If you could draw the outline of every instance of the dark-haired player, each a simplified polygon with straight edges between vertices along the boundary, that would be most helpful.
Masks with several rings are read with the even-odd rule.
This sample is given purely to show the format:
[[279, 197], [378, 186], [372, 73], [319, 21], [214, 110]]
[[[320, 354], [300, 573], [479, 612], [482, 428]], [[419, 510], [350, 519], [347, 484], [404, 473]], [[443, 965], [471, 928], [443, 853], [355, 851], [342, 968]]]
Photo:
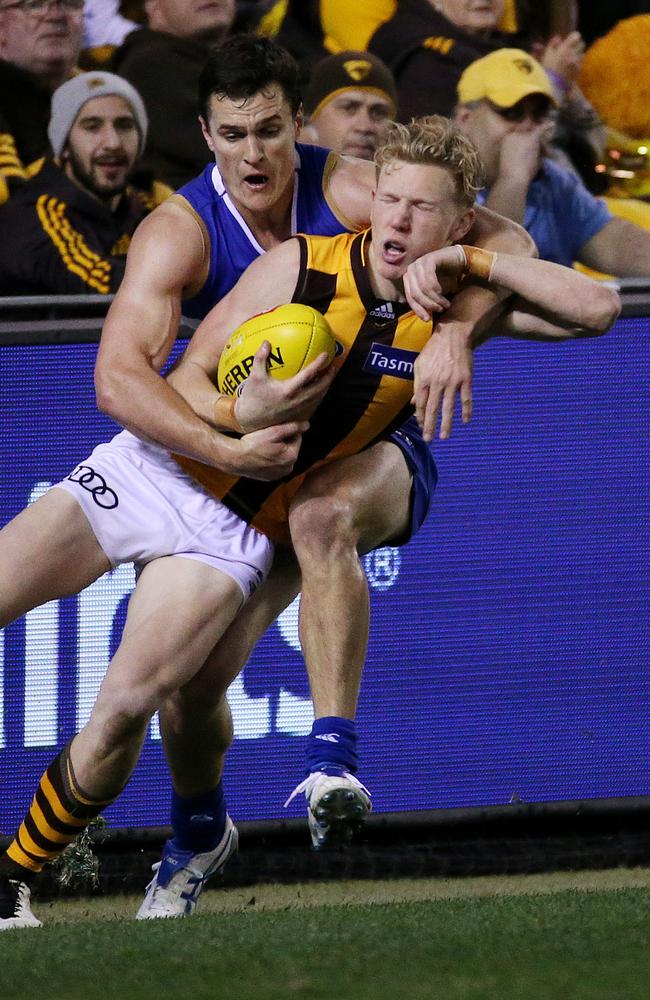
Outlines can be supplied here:
[[[196, 431], [196, 416], [157, 374], [176, 336], [179, 313], [200, 317], [222, 298], [252, 261], [296, 232], [331, 235], [366, 227], [377, 170], [372, 163], [336, 155], [323, 149], [296, 143], [302, 121], [297, 66], [287, 52], [268, 39], [236, 35], [212, 53], [200, 80], [201, 125], [216, 162], [164, 204], [139, 230], [130, 252], [126, 278], [106, 323], [97, 369], [98, 404], [125, 426], [134, 428], [169, 447], [183, 452]], [[301, 630], [316, 720], [307, 748], [309, 770], [333, 760], [335, 743], [319, 740], [323, 726], [347, 748], [341, 767], [348, 773], [356, 768], [355, 708], [368, 631], [368, 591], [362, 570], [320, 558], [320, 547], [336, 552], [335, 538], [324, 535], [322, 520], [297, 539], [303, 581], [291, 561], [277, 561], [255, 615], [242, 619], [238, 650], [242, 657], [302, 587]], [[210, 744], [221, 746], [231, 733], [226, 705], [221, 719], [202, 723], [206, 755], [196, 755], [194, 741], [204, 702], [189, 690], [161, 710], [161, 728], [174, 783], [172, 814], [176, 846], [186, 859], [207, 843], [217, 843], [223, 819], [218, 772], [209, 767], [199, 776], [203, 760], [211, 761]], [[404, 432], [391, 437], [392, 445], [368, 450], [366, 467], [341, 463], [318, 487], [336, 510], [342, 503], [353, 519], [370, 523], [378, 543], [397, 536], [382, 499], [387, 485], [404, 474], [412, 479], [415, 520], [423, 518], [436, 469], [414, 420]], [[460, 294], [437, 326], [416, 367], [415, 405], [427, 439], [432, 437], [438, 403], [442, 401], [442, 436], [449, 434], [456, 393], [460, 393], [466, 420], [471, 408], [471, 368], [470, 335], [496, 300], [493, 293], [475, 287]], [[469, 240], [490, 248], [529, 252], [529, 241], [519, 228], [478, 210]], [[407, 276], [409, 302], [422, 318], [439, 311], [433, 294], [435, 271], [424, 258]], [[212, 829], [196, 829], [195, 815], [216, 817]], [[345, 537], [350, 526], [341, 518], [336, 529]]]
[[[409, 413], [413, 379], [386, 377], [373, 357], [390, 347], [414, 359], [432, 335], [432, 321], [419, 318], [407, 306], [404, 280], [408, 268], [433, 246], [435, 267], [442, 280], [432, 292], [435, 307], [447, 305], [445, 280], [475, 277], [517, 296], [499, 331], [561, 338], [602, 332], [618, 315], [618, 296], [583, 276], [548, 263], [459, 246], [471, 224], [481, 165], [471, 145], [448, 120], [439, 118], [397, 127], [379, 156], [380, 169], [372, 212], [372, 231], [329, 238], [300, 236], [256, 261], [198, 331], [178, 369], [170, 376], [184, 399], [190, 399], [201, 433], [195, 436], [190, 454], [175, 456], [185, 479], [161, 446], [148, 445], [125, 431], [0, 532], [0, 549], [7, 594], [3, 590], [1, 622], [91, 580], [119, 558], [138, 558], [137, 541], [149, 533], [146, 563], [132, 600], [122, 642], [103, 683], [89, 723], [46, 770], [30, 810], [1, 863], [19, 909], [3, 926], [34, 925], [24, 879], [52, 858], [120, 791], [133, 767], [153, 711], [181, 685], [195, 682], [206, 704], [194, 735], [194, 751], [203, 765], [212, 750], [214, 770], [220, 771], [224, 749], [202, 744], [202, 720], [222, 711], [234, 664], [229, 643], [200, 671], [211, 647], [238, 612], [248, 584], [265, 573], [272, 540], [291, 542], [319, 506], [322, 494], [302, 487], [327, 467], [360, 459], [365, 472], [369, 445], [393, 450], [387, 436]], [[224, 440], [218, 429], [227, 426], [244, 433], [236, 447], [242, 462], [247, 438], [266, 434], [262, 426], [283, 402], [282, 384], [267, 376], [263, 349], [236, 405], [225, 409], [212, 381], [224, 339], [254, 308], [269, 309], [292, 298], [324, 309], [343, 351], [330, 370], [328, 391], [313, 414], [294, 463], [294, 440], [305, 429], [302, 423], [287, 424], [290, 472], [268, 483], [242, 475], [214, 448]], [[236, 832], [221, 800], [223, 832], [220, 842], [183, 860], [174, 844], [167, 847], [138, 916], [144, 918], [192, 913], [205, 879], [223, 864], [236, 845]], [[315, 769], [300, 787], [307, 795], [312, 833], [318, 843], [322, 822], [313, 798], [352, 800], [357, 814], [369, 805], [367, 792], [350, 771], [346, 759], [354, 749], [336, 743], [342, 755]], [[405, 468], [386, 488], [386, 531], [408, 532], [411, 521], [411, 473]], [[302, 372], [284, 394], [285, 416], [299, 417], [312, 408], [310, 382]], [[356, 536], [337, 540], [337, 558], [349, 563], [360, 549], [376, 543], [370, 517]], [[169, 545], [152, 558], [152, 549], [175, 513], [185, 529], [184, 548]], [[192, 504], [200, 504], [196, 519], [217, 549], [207, 551], [192, 543]], [[392, 321], [372, 319], [382, 301], [392, 303]], [[160, 511], [159, 525], [150, 525], [149, 505]], [[297, 384], [303, 397], [290, 401]], [[214, 514], [202, 513], [209, 500]], [[344, 819], [355, 821], [354, 809]]]
[[[377, 172], [371, 163], [338, 157], [323, 150], [295, 145], [301, 122], [297, 67], [285, 51], [269, 40], [240, 35], [229, 40], [211, 57], [201, 81], [202, 127], [216, 164], [158, 209], [139, 227], [130, 249], [125, 277], [106, 321], [95, 377], [99, 406], [126, 427], [176, 453], [193, 455], [212, 431], [159, 373], [176, 338], [181, 310], [200, 317], [231, 288], [250, 263], [298, 230], [329, 235], [366, 226]], [[425, 515], [434, 468], [421, 434], [414, 425], [365, 451], [362, 463], [347, 459], [318, 474], [318, 498], [346, 516], [333, 520], [331, 514], [292, 534], [302, 571], [301, 629], [316, 717], [307, 750], [309, 772], [323, 773], [322, 766], [338, 767], [342, 781], [352, 790], [356, 758], [355, 709], [367, 638], [368, 594], [361, 567], [349, 560], [320, 559], [320, 548], [326, 543], [329, 556], [346, 548], [351, 528], [378, 543], [397, 536], [393, 513], [384, 500], [393, 483], [406, 480], [413, 489], [412, 512], [418, 521]], [[174, 782], [172, 816], [175, 835], [157, 877], [161, 888], [180, 873], [178, 899], [168, 913], [190, 911], [204, 875], [223, 854], [227, 828], [218, 760], [232, 733], [225, 699], [215, 705], [203, 697], [200, 684], [186, 686], [161, 704], [161, 727]], [[471, 407], [471, 335], [494, 301], [494, 294], [478, 288], [462, 292], [434, 331], [416, 366], [416, 410], [428, 437], [432, 437], [438, 405], [442, 399], [442, 435], [449, 434], [456, 395], [460, 390], [465, 418]], [[285, 559], [274, 570], [263, 597], [228, 637], [239, 668], [256, 639], [292, 599], [301, 582], [294, 563]], [[440, 311], [435, 259], [425, 258], [410, 268], [405, 280], [409, 302], [423, 320]], [[471, 238], [497, 250], [510, 245], [529, 253], [529, 241], [519, 228], [483, 211]], [[176, 649], [169, 648], [169, 663], [151, 671], [143, 682], [142, 704], [160, 702], [161, 677], [182, 676], [173, 661]], [[32, 834], [31, 858], [23, 853], [21, 864], [35, 871], [58, 849], [45, 828]], [[87, 753], [79, 736], [71, 744], [72, 767]], [[104, 799], [79, 778], [82, 797]], [[337, 736], [338, 743], [319, 740], [324, 728]], [[106, 711], [111, 714], [110, 687], [104, 687]], [[111, 796], [119, 791], [120, 781], [106, 782]], [[301, 495], [307, 500], [311, 483], [306, 480]], [[212, 464], [223, 467], [213, 451]]]

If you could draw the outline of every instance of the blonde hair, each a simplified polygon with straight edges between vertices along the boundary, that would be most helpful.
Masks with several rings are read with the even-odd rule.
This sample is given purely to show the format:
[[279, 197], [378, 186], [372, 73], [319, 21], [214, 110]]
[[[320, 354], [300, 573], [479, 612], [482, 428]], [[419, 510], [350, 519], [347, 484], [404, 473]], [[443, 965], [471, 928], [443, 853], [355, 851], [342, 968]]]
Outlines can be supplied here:
[[397, 161], [410, 163], [440, 166], [449, 170], [454, 180], [459, 202], [471, 205], [477, 193], [484, 185], [483, 166], [477, 150], [469, 138], [462, 133], [454, 122], [442, 116], [432, 115], [414, 119], [407, 125], [394, 122], [386, 139], [376, 151], [374, 161], [379, 170]]

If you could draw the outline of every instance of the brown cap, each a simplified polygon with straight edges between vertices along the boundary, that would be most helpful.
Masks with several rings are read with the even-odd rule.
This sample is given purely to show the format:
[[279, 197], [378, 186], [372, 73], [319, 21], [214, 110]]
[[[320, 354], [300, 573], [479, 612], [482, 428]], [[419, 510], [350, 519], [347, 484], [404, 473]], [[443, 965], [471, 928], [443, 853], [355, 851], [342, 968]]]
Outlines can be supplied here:
[[325, 104], [343, 91], [351, 89], [373, 91], [388, 99], [395, 115], [397, 104], [397, 92], [394, 78], [390, 70], [379, 58], [368, 52], [362, 51], [347, 50], [320, 60], [313, 69], [304, 102], [306, 114], [310, 117], [315, 117]]

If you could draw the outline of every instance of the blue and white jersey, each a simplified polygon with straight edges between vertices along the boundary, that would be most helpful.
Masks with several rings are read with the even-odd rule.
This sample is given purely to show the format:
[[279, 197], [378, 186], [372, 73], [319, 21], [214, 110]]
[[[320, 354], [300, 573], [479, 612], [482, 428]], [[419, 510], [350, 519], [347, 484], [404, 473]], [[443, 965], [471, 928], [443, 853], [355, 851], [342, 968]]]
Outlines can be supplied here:
[[[571, 267], [574, 261], [579, 260], [582, 249], [613, 218], [604, 201], [593, 196], [575, 174], [546, 157], [539, 171], [529, 186], [525, 208], [524, 227], [535, 241], [541, 259]], [[478, 204], [484, 204], [489, 193], [486, 189], [478, 193], [477, 200]]]
[[[204, 284], [196, 295], [183, 301], [183, 315], [194, 318], [201, 318], [232, 289], [247, 266], [264, 251], [228, 194], [217, 166], [211, 163], [199, 176], [182, 187], [175, 197], [183, 197], [198, 217], [209, 245], [209, 270]], [[291, 232], [330, 236], [350, 231], [351, 226], [342, 216], [338, 216], [328, 202], [327, 192], [329, 176], [337, 160], [336, 154], [319, 147], [297, 144], [291, 223]]]

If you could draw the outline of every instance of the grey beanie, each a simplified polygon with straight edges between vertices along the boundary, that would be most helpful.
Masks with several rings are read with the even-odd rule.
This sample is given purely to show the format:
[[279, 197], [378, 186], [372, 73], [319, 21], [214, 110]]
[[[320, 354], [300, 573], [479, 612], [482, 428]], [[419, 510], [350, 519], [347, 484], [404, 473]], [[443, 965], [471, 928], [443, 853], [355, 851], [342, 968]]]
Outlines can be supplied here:
[[90, 100], [97, 97], [115, 95], [124, 98], [131, 107], [138, 126], [140, 135], [139, 154], [143, 153], [148, 127], [148, 121], [144, 104], [139, 94], [127, 80], [114, 74], [103, 71], [80, 73], [56, 89], [52, 97], [50, 122], [48, 128], [48, 136], [55, 155], [60, 156], [74, 122], [81, 108]]

